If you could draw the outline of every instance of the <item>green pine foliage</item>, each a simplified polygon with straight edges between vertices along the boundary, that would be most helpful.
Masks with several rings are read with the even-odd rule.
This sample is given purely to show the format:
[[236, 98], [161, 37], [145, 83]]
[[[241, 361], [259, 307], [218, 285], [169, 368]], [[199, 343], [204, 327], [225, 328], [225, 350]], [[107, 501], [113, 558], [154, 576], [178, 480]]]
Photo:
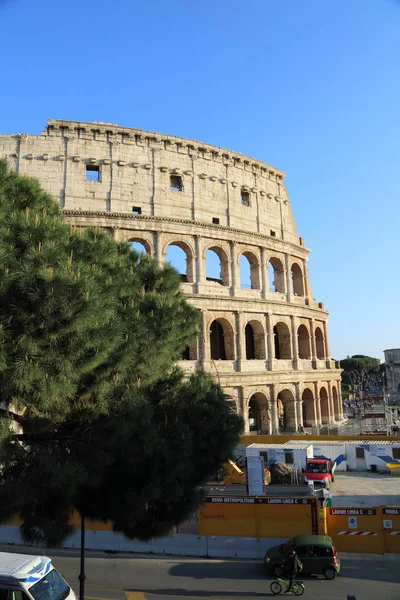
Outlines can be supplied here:
[[149, 257], [134, 253], [127, 244], [117, 243], [101, 230], [69, 228], [54, 200], [42, 191], [38, 183], [9, 170], [4, 160], [0, 162], [0, 394], [2, 405], [15, 412], [22, 434], [16, 437], [6, 413], [0, 421], [0, 523], [18, 514], [23, 520], [22, 533], [27, 542], [57, 546], [73, 531], [69, 522], [73, 508], [89, 518], [112, 522], [115, 530], [141, 539], [162, 535], [189, 515], [202, 499], [202, 484], [229, 458], [241, 431], [242, 421], [226, 404], [221, 388], [206, 374], [200, 371], [188, 378], [175, 366], [183, 351], [197, 336], [198, 314], [180, 292], [180, 276], [168, 265], [160, 267]]

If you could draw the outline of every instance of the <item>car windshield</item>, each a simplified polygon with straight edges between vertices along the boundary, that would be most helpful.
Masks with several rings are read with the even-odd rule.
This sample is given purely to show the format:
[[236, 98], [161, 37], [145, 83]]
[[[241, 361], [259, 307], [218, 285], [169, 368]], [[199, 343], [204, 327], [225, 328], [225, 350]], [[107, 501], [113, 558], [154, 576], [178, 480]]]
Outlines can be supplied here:
[[321, 464], [307, 463], [307, 469], [306, 467], [307, 472], [312, 473], [326, 473], [328, 472], [327, 467], [325, 464]]
[[295, 545], [295, 543], [293, 539], [292, 539], [287, 542], [281, 545], [280, 545], [279, 549], [281, 554], [288, 554], [290, 551]]
[[58, 572], [56, 569], [52, 569], [48, 574], [30, 588], [29, 591], [35, 600], [63, 600], [70, 594], [70, 588]]

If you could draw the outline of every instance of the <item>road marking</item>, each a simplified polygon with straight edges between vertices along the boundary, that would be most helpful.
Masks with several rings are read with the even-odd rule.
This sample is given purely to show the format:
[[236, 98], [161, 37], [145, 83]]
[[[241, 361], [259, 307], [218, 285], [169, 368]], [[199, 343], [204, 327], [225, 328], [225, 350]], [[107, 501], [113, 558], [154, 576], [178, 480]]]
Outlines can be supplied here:
[[85, 599], [90, 600], [115, 600], [115, 598], [111, 599], [110, 598], [98, 597], [86, 596], [85, 594]]
[[142, 592], [136, 591], [132, 592], [126, 592], [127, 591], [124, 592], [127, 600], [146, 600], [145, 594]]

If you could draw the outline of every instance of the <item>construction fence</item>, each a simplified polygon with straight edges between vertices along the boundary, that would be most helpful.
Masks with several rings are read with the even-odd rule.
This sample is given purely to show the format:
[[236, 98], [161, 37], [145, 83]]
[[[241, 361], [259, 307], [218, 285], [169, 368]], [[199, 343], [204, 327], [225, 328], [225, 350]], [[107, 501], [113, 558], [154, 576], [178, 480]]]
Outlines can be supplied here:
[[[178, 554], [255, 558], [259, 558], [267, 548], [299, 535], [330, 535], [339, 552], [372, 553], [400, 553], [400, 507], [321, 507], [318, 499], [314, 497], [283, 498], [267, 497], [239, 497], [213, 496], [207, 498], [196, 514], [170, 532], [170, 536], [147, 544], [140, 543], [113, 532], [111, 523], [86, 521], [87, 548]], [[20, 519], [14, 519], [0, 529], [0, 543], [22, 543], [19, 531]], [[78, 514], [74, 514], [71, 521], [78, 531], [70, 539], [65, 547], [79, 547], [79, 535], [80, 519]]]
[[320, 507], [319, 502], [316, 498], [286, 498], [242, 497], [238, 498], [224, 497], [209, 497], [199, 510], [198, 531], [199, 536], [220, 536], [243, 537], [260, 539], [265, 538], [290, 538], [299, 535], [330, 535], [338, 551], [364, 553], [400, 553], [400, 507], [365, 507], [361, 508], [347, 507]]

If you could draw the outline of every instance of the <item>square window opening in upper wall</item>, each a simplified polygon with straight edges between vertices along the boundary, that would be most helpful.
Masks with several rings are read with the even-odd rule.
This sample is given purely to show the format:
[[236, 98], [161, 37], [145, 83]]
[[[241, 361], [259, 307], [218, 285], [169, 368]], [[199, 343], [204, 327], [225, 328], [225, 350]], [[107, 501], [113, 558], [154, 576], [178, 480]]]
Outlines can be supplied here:
[[270, 236], [272, 237], [276, 237], [276, 232], [274, 230], [270, 230]]
[[250, 206], [250, 194], [248, 191], [242, 190], [241, 191], [241, 204], [245, 206]]
[[139, 215], [143, 212], [142, 211], [141, 207], [137, 207], [133, 206], [132, 209], [132, 214]]
[[99, 165], [87, 164], [86, 167], [86, 181], [99, 182], [100, 182], [100, 167]]
[[171, 175], [170, 178], [170, 190], [173, 191], [183, 191], [183, 186], [182, 177], [179, 175]]
[[214, 224], [218, 224], [220, 223], [220, 219], [215, 217], [212, 218], [212, 223]]

